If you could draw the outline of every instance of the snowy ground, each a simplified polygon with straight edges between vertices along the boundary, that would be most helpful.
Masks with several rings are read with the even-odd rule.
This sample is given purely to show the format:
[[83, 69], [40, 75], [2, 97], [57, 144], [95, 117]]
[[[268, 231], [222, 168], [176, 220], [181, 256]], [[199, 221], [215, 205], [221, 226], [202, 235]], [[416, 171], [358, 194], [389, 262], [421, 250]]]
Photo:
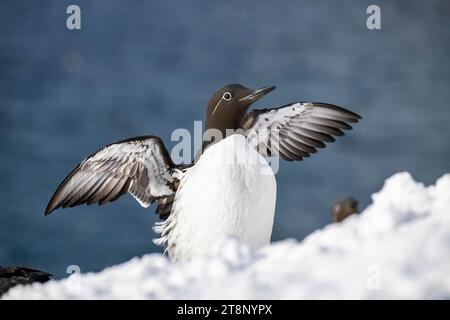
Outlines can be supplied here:
[[414, 181], [408, 173], [399, 173], [386, 180], [383, 189], [372, 196], [373, 203], [358, 216], [350, 217], [341, 224], [330, 225], [315, 232], [302, 241], [285, 240], [258, 251], [252, 251], [236, 241], [230, 240], [222, 244], [212, 256], [181, 265], [170, 264], [165, 257], [159, 254], [150, 254], [107, 269], [99, 273], [76, 275], [64, 280], [11, 289], [3, 298], [10, 299], [105, 299], [167, 299], [178, 298], [201, 299], [260, 299], [325, 299], [329, 298], [348, 299], [410, 298], [415, 299], [427, 298], [450, 299], [450, 173], [437, 180], [435, 186], [427, 187]]

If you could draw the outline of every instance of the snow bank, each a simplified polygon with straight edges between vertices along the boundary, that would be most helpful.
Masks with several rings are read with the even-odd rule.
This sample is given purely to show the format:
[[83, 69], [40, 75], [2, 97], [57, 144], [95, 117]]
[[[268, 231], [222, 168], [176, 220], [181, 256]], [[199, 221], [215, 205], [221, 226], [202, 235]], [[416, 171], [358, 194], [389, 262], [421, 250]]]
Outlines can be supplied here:
[[234, 299], [325, 299], [330, 298], [347, 299], [410, 298], [414, 299], [427, 298], [450, 299], [450, 173], [437, 180], [435, 186], [427, 187], [414, 181], [408, 173], [399, 173], [386, 180], [383, 189], [372, 196], [373, 203], [359, 216], [352, 216], [340, 224], [331, 225], [315, 232], [302, 241], [288, 240], [274, 243], [269, 247], [254, 252], [233, 239], [225, 242], [208, 258], [202, 258], [183, 265], [170, 264], [161, 254], [150, 254], [107, 269], [97, 274], [74, 275], [64, 280], [11, 289], [3, 298], [12, 299], [101, 299], [105, 298], [122, 299], [170, 299], [174, 298], [205, 299], [229, 298]]

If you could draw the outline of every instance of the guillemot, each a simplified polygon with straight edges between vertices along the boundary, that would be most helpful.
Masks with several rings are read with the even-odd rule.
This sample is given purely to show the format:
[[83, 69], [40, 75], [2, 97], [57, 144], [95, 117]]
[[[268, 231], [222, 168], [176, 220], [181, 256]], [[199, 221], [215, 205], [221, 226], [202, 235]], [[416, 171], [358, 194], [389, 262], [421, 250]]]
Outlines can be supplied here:
[[334, 204], [332, 211], [332, 219], [334, 223], [341, 222], [351, 215], [358, 213], [358, 202], [355, 198], [351, 197], [345, 197]]
[[17, 285], [23, 285], [35, 283], [44, 283], [48, 281], [52, 278], [51, 274], [41, 271], [21, 266], [0, 267], [0, 296], [5, 293], [11, 288]]
[[266, 160], [267, 157], [277, 156], [289, 161], [301, 160], [325, 146], [325, 142], [335, 142], [334, 136], [343, 136], [343, 130], [351, 129], [350, 123], [358, 122], [361, 117], [355, 113], [332, 104], [313, 102], [297, 102], [274, 108], [248, 110], [253, 103], [275, 89], [275, 85], [252, 90], [238, 83], [225, 86], [213, 94], [207, 105], [205, 132], [214, 131], [221, 133], [224, 138], [206, 139], [196, 160], [187, 166], [174, 164], [162, 140], [156, 136], [143, 136], [126, 139], [107, 145], [82, 161], [61, 183], [52, 197], [45, 211], [46, 216], [59, 207], [65, 208], [84, 204], [91, 205], [96, 203], [100, 205], [114, 201], [124, 194], [129, 193], [144, 207], [157, 202], [156, 212], [163, 221], [156, 223], [154, 229], [159, 236], [154, 242], [164, 247], [164, 251], [172, 261], [183, 262], [197, 256], [207, 254], [216, 243], [225, 237], [235, 237], [255, 248], [269, 244], [273, 225], [276, 197], [276, 184], [274, 173]]

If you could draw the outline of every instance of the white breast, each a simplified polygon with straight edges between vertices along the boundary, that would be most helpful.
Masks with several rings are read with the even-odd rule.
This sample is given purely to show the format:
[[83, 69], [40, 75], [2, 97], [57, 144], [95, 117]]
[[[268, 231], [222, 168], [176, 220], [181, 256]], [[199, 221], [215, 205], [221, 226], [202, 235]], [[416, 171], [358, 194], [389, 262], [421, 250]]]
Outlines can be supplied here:
[[221, 241], [225, 237], [236, 237], [255, 248], [269, 244], [273, 225], [276, 197], [276, 181], [272, 170], [264, 158], [248, 145], [247, 140], [243, 135], [235, 134], [209, 147], [194, 166], [183, 177], [176, 195], [171, 215], [161, 228], [166, 235], [165, 243], [169, 257], [175, 261], [186, 261], [194, 256], [207, 254], [217, 242]]

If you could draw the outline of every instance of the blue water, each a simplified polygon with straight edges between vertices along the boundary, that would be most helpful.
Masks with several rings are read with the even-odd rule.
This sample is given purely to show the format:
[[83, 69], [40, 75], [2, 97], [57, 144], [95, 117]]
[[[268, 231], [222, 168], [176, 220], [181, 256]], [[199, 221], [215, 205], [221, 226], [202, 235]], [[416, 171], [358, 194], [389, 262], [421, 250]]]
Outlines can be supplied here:
[[[229, 1], [221, 3], [217, 1], [1, 1], [0, 9], [0, 265], [21, 264], [43, 269], [62, 278], [68, 265], [78, 264], [83, 272], [95, 271], [149, 252], [161, 252], [151, 241], [154, 235], [150, 228], [156, 219], [153, 208], [145, 211], [128, 195], [110, 206], [81, 207], [58, 211], [44, 218], [43, 211], [54, 190], [65, 176], [80, 160], [103, 145], [116, 140], [143, 134], [161, 135], [169, 148], [175, 144], [169, 139], [173, 128], [192, 128], [194, 120], [202, 120], [209, 95], [224, 84], [237, 82], [253, 87], [274, 84], [279, 88], [255, 106], [259, 107], [280, 105], [296, 100], [329, 102], [346, 107], [362, 115], [364, 119], [352, 132], [312, 157], [300, 163], [282, 163], [278, 176], [277, 211], [273, 235], [274, 241], [290, 237], [300, 239], [331, 222], [331, 207], [337, 199], [350, 194], [360, 200], [361, 208], [370, 203], [370, 195], [381, 187], [385, 178], [398, 171], [410, 171], [416, 179], [428, 184], [450, 170], [449, 126], [450, 114], [450, 30], [448, 26], [450, 6], [448, 1], [377, 1], [382, 10], [382, 30], [370, 31], [365, 26], [367, 7], [372, 1]], [[81, 6], [82, 13], [82, 31], [70, 31], [65, 28], [66, 6], [75, 3]]]

